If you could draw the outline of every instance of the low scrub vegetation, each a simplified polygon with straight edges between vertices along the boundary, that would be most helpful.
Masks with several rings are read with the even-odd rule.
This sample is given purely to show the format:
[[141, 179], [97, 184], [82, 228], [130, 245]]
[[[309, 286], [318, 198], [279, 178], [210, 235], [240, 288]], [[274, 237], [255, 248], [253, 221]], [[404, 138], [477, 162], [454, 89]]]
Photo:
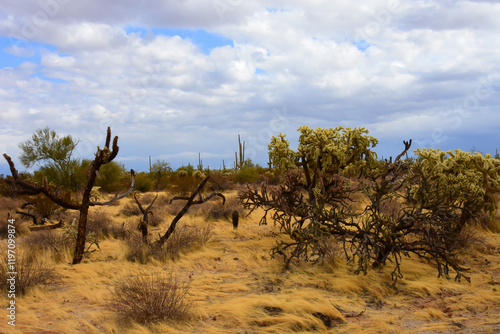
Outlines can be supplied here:
[[[19, 252], [16, 257], [15, 266], [16, 274], [12, 276], [10, 267], [6, 257], [2, 256], [0, 259], [0, 282], [2, 282], [0, 286], [3, 291], [7, 291], [12, 290], [16, 295], [21, 296], [25, 294], [30, 289], [36, 286], [58, 284], [62, 277], [53, 266], [49, 265], [45, 260], [39, 258], [36, 253], [28, 252]], [[4, 255], [7, 253], [6, 249], [2, 249]], [[12, 277], [14, 277], [14, 281], [12, 281]]]
[[146, 324], [163, 321], [170, 322], [184, 320], [188, 318], [191, 304], [186, 297], [189, 290], [189, 282], [181, 282], [175, 274], [171, 273], [167, 274], [163, 272], [148, 272], [144, 271], [137, 275], [132, 277], [124, 277], [116, 281], [114, 285], [112, 294], [113, 298], [112, 307], [122, 318], [128, 321], [132, 320], [138, 323]]
[[209, 242], [214, 236], [213, 228], [211, 224], [208, 223], [194, 226], [184, 224], [179, 225], [172, 234], [163, 247], [155, 247], [144, 243], [142, 237], [139, 233], [135, 232], [130, 235], [125, 242], [126, 244], [126, 259], [132, 262], [137, 262], [143, 264], [150, 263], [153, 259], [162, 262], [179, 258], [181, 254], [199, 249]]
[[[498, 234], [498, 198], [500, 191], [500, 160], [478, 153], [417, 149], [410, 158], [411, 140], [406, 142], [395, 159], [379, 160], [374, 150], [378, 141], [363, 128], [312, 129], [301, 126], [298, 147], [293, 150], [283, 134], [271, 139], [269, 168], [263, 168], [244, 158], [244, 143], [240, 143], [240, 153], [234, 168], [215, 171], [203, 169], [201, 154], [197, 169], [190, 165], [174, 170], [164, 161], [156, 161], [149, 172], [127, 173], [122, 166], [111, 161], [118, 152], [117, 137], [112, 143], [109, 129], [105, 148], [98, 148], [95, 162], [74, 160], [75, 171], [63, 167], [66, 174], [49, 182], [55, 166], [29, 174], [16, 174], [11, 158], [6, 156], [15, 177], [0, 180], [0, 192], [9, 196], [10, 184], [26, 193], [16, 197], [0, 197], [0, 217], [16, 217], [16, 293], [22, 300], [23, 318], [19, 317], [21, 332], [35, 329], [58, 332], [138, 332], [245, 333], [316, 332], [359, 332], [371, 327], [378, 332], [420, 331], [474, 329], [495, 332], [499, 323], [491, 310], [500, 307], [497, 291], [500, 283]], [[31, 214], [37, 219], [62, 220], [66, 226], [49, 230], [38, 229]], [[7, 261], [3, 256], [0, 260], [1, 289], [9, 288]], [[85, 165], [96, 185], [78, 189], [78, 179], [86, 180]], [[7, 227], [0, 221], [0, 237], [7, 237]], [[30, 289], [64, 282], [55, 289]], [[85, 256], [85, 261], [76, 258], [75, 248]], [[405, 319], [412, 311], [416, 315], [410, 323]], [[454, 278], [457, 282], [436, 279], [435, 277]], [[54, 201], [75, 211], [65, 211]], [[75, 141], [66, 138], [69, 150]], [[0, 240], [0, 249], [8, 243]]]
[[[404, 150], [393, 160], [379, 162], [372, 148], [378, 143], [364, 128], [311, 129], [301, 126], [298, 150], [292, 150], [284, 135], [273, 138], [269, 146], [271, 160], [283, 173], [281, 181], [276, 187], [267, 182], [256, 186], [249, 186], [239, 194], [245, 208], [252, 210], [260, 207], [265, 211], [260, 223], [266, 223], [269, 216], [292, 240], [280, 240], [272, 251], [273, 255], [282, 257], [287, 268], [294, 261], [322, 261], [325, 256], [322, 245], [332, 238], [343, 245], [346, 258], [357, 265], [357, 273], [367, 273], [368, 268], [385, 266], [389, 260], [394, 267], [392, 274], [393, 281], [402, 278], [401, 260], [411, 254], [434, 264], [440, 276], [449, 277], [450, 270], [455, 271], [457, 281], [463, 278], [470, 281], [458, 252], [473, 236], [464, 230], [467, 224], [475, 223], [482, 214], [489, 213], [492, 220], [496, 207], [495, 193], [500, 192], [500, 178], [498, 172], [500, 161], [478, 153], [472, 154], [460, 151], [416, 150], [417, 160], [402, 159], [410, 149], [411, 141], [404, 143]], [[353, 210], [353, 194], [361, 192], [367, 200], [366, 206]]]

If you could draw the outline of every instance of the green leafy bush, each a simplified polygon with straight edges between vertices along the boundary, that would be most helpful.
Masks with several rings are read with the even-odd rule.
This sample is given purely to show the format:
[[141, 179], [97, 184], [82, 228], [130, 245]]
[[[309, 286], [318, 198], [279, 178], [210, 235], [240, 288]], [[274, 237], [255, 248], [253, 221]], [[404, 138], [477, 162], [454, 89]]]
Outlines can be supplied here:
[[113, 161], [109, 163], [102, 166], [99, 170], [99, 176], [96, 181], [96, 186], [100, 187], [102, 191], [111, 193], [118, 191], [121, 187], [125, 173], [124, 166]]
[[255, 182], [259, 179], [260, 175], [259, 173], [259, 169], [255, 167], [243, 167], [240, 169], [236, 170], [232, 176], [234, 182], [242, 184], [247, 183], [251, 183]]
[[135, 178], [135, 182], [134, 189], [141, 192], [147, 192], [152, 190], [153, 188], [153, 181], [150, 176], [150, 175], [144, 172], [141, 172], [136, 174]]

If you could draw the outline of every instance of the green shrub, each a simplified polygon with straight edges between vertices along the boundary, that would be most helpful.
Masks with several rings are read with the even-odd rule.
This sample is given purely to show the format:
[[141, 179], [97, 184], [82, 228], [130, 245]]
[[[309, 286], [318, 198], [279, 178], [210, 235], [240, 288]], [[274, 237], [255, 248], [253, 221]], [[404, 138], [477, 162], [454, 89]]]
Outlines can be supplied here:
[[260, 179], [258, 178], [260, 177], [259, 170], [257, 167], [245, 167], [236, 171], [235, 172], [232, 177], [233, 177], [234, 182], [242, 184], [247, 183], [253, 183]]
[[185, 196], [195, 190], [200, 181], [201, 180], [189, 175], [186, 171], [182, 170], [175, 173], [170, 177], [170, 183], [167, 189], [170, 192], [175, 195]]
[[109, 163], [102, 166], [99, 170], [99, 176], [96, 180], [96, 186], [100, 186], [102, 191], [110, 193], [118, 191], [121, 187], [121, 184], [123, 180], [124, 174], [124, 166], [113, 161]]
[[141, 172], [136, 174], [135, 178], [135, 182], [134, 189], [141, 192], [147, 192], [152, 190], [153, 188], [153, 181], [150, 176], [150, 175], [144, 172]]

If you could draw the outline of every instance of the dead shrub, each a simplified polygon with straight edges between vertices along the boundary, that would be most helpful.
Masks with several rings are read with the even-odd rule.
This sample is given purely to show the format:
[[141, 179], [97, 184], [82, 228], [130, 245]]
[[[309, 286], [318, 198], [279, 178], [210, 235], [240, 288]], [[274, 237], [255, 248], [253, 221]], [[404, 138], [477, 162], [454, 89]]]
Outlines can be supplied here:
[[[170, 199], [168, 203], [165, 207], [165, 212], [169, 214], [169, 215], [176, 216], [182, 209], [185, 206], [186, 202], [185, 200], [175, 200], [170, 203]], [[191, 214], [195, 211], [198, 206], [199, 205], [193, 205], [188, 211], [185, 216], [187, 216]]]
[[177, 276], [171, 272], [167, 274], [163, 272], [149, 272], [143, 271], [137, 275], [132, 277], [125, 277], [115, 281], [112, 296], [113, 300], [111, 305], [113, 310], [119, 314], [123, 319], [135, 321], [142, 324], [147, 324], [157, 322], [173, 322], [187, 319], [192, 303], [185, 298], [189, 290], [190, 282], [180, 282]]
[[471, 248], [481, 243], [481, 241], [478, 235], [478, 226], [472, 225], [465, 225], [459, 232], [454, 234], [451, 243], [452, 247], [460, 251], [466, 251]]
[[39, 215], [41, 219], [50, 219], [57, 212], [61, 210], [61, 207], [43, 194], [34, 196], [30, 196], [28, 203], [30, 203], [34, 208], [35, 212]]
[[[10, 224], [14, 226], [16, 238], [18, 236], [26, 235], [25, 234], [29, 233], [29, 228], [28, 230], [27, 224], [21, 217], [21, 219], [16, 216], [10, 216], [10, 218], [9, 218], [7, 214], [3, 215], [0, 215], [0, 239], [8, 238], [8, 234], [9, 226]], [[8, 223], [8, 218], [9, 219], [14, 219], [14, 222], [11, 224]]]
[[136, 232], [132, 232], [126, 242], [127, 249], [125, 253], [125, 257], [128, 261], [142, 264], [146, 264], [150, 262], [153, 258], [160, 261], [164, 261], [169, 257], [167, 257], [165, 248], [157, 249], [151, 247], [143, 242], [141, 234]]
[[11, 212], [15, 211], [20, 207], [23, 202], [23, 200], [19, 198], [7, 197], [1, 196], [0, 199], [0, 211], [3, 215], [4, 212], [6, 217], [7, 212]]
[[[63, 276], [56, 272], [54, 267], [47, 265], [45, 261], [37, 258], [34, 254], [26, 253], [16, 253], [15, 264], [15, 271], [17, 274], [12, 277], [9, 273], [13, 271], [9, 266], [8, 260], [6, 256], [0, 258], [0, 286], [2, 289], [7, 291], [12, 290], [12, 283], [11, 278], [14, 278], [15, 284], [14, 288], [16, 295], [24, 295], [30, 288], [41, 285], [58, 284]], [[6, 249], [2, 253], [7, 254]]]
[[209, 224], [203, 224], [205, 225], [198, 226], [182, 225], [178, 226], [174, 232], [167, 241], [165, 245], [170, 259], [177, 259], [180, 255], [188, 250], [192, 250], [200, 248], [211, 240], [213, 236], [213, 227]]
[[1, 196], [0, 199], [0, 238], [6, 238], [8, 235], [8, 219], [14, 219], [14, 225], [16, 232], [16, 236], [19, 236], [25, 234], [29, 231], [27, 227], [29, 221], [31, 223], [31, 219], [28, 220], [24, 217], [14, 213], [20, 206], [22, 202], [19, 198], [15, 198], [5, 197]]
[[121, 239], [123, 240], [130, 235], [130, 229], [128, 225], [124, 222], [120, 223], [110, 223], [108, 227], [108, 231], [109, 237], [112, 237], [116, 239]]
[[155, 212], [151, 215], [149, 215], [148, 220], [148, 222], [149, 226], [154, 227], [156, 227], [160, 225], [164, 222], [164, 219], [162, 214], [158, 212]]
[[163, 208], [168, 206], [170, 202], [170, 198], [165, 194], [160, 194], [158, 198], [155, 203], [157, 204], [154, 206], [158, 206], [159, 208]]
[[16, 196], [14, 192], [7, 182], [6, 183], [6, 178], [3, 177], [3, 174], [0, 174], [0, 196], [5, 197], [14, 197]]
[[21, 243], [26, 246], [26, 248], [32, 249], [34, 251], [42, 251], [51, 250], [57, 253], [61, 253], [68, 249], [74, 246], [74, 242], [70, 239], [68, 235], [61, 230], [44, 230], [42, 231], [32, 232], [21, 240]]
[[198, 249], [210, 241], [213, 236], [213, 227], [209, 224], [204, 224], [200, 226], [178, 225], [163, 247], [159, 249], [143, 243], [142, 237], [139, 233], [135, 232], [131, 234], [130, 238], [126, 240], [127, 245], [126, 260], [143, 264], [149, 263], [153, 259], [164, 262], [168, 260], [174, 260], [179, 258], [181, 254]]
[[158, 194], [156, 193], [150, 192], [146, 192], [148, 193], [143, 193], [140, 197], [142, 203], [144, 203], [147, 207], [147, 203], [151, 203]]
[[237, 211], [241, 218], [244, 214], [244, 210], [237, 198], [228, 198], [223, 206], [222, 202], [218, 199], [214, 199], [192, 208], [194, 214], [202, 216], [209, 220], [215, 221], [220, 220], [232, 221], [232, 216], [234, 211]]
[[135, 202], [130, 202], [126, 204], [125, 204], [121, 210], [120, 209], [119, 213], [125, 216], [132, 216], [141, 215], [141, 214], [140, 210]]
[[95, 212], [97, 213], [90, 214], [87, 221], [87, 233], [94, 233], [101, 237], [110, 237], [110, 219], [108, 215], [100, 212]]

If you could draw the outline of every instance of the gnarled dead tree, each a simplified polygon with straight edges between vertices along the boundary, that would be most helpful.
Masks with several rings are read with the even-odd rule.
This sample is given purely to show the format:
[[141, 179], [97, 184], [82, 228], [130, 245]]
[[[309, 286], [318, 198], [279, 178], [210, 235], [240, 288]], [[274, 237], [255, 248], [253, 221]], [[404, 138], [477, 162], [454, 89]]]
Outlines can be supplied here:
[[[175, 230], [176, 225], [181, 218], [186, 214], [190, 207], [194, 204], [201, 204], [216, 196], [220, 196], [223, 200], [223, 204], [225, 204], [225, 197], [220, 193], [213, 193], [206, 197], [207, 198], [202, 198], [201, 193], [202, 190], [210, 178], [210, 174], [204, 179], [202, 180], [190, 197], [175, 197], [171, 199], [170, 203], [174, 200], [187, 200], [186, 204], [180, 212], [174, 218], [171, 223], [165, 234], [158, 239], [158, 240], [154, 242], [153, 247], [160, 248], [162, 247]], [[199, 195], [199, 200], [194, 199]]]
[[133, 189], [135, 177], [135, 172], [131, 170], [132, 181], [130, 189], [121, 196], [116, 196], [111, 200], [104, 202], [91, 201], [90, 197], [96, 178], [97, 172], [101, 166], [110, 162], [115, 158], [119, 149], [118, 144], [118, 136], [115, 136], [112, 144], [112, 148], [110, 151], [111, 137], [111, 131], [108, 126], [105, 144], [103, 149], [98, 147], [94, 159], [90, 164], [87, 173], [87, 179], [88, 181], [83, 193], [81, 202], [79, 203], [69, 200], [63, 199], [52, 186], [50, 187], [46, 178], [43, 179], [43, 184], [41, 185], [31, 183], [24, 180], [20, 177], [11, 158], [7, 154], [3, 154], [9, 165], [13, 179], [6, 180], [15, 193], [19, 194], [36, 195], [41, 193], [62, 207], [68, 209], [77, 210], [80, 212], [73, 264], [77, 264], [81, 262], [85, 248], [86, 230], [89, 207], [96, 206], [107, 205], [128, 195]]
[[152, 207], [154, 203], [158, 197], [158, 194], [149, 205], [149, 206], [144, 209], [142, 205], [137, 198], [136, 193], [134, 193], [133, 197], [140, 211], [143, 215], [143, 217], [140, 221], [139, 226], [139, 230], [141, 231], [142, 235], [142, 239], [145, 244], [149, 243], [148, 242], [147, 239], [148, 235], [149, 215], [153, 216]]

